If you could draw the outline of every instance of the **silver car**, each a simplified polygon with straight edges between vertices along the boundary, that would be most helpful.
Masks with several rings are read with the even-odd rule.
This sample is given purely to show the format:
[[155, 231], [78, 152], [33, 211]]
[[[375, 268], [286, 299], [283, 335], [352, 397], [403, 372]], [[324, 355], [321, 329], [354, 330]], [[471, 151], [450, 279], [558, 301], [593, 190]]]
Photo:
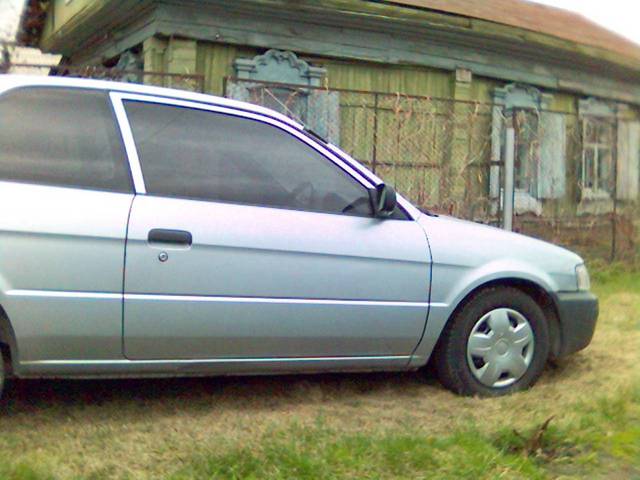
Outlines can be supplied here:
[[308, 131], [303, 126], [271, 110], [223, 98], [154, 87], [64, 78], [0, 76], [0, 341], [4, 362], [0, 362], [0, 386], [3, 378], [160, 376], [359, 371], [418, 370], [431, 360], [444, 386], [464, 395], [500, 395], [527, 388], [537, 380], [549, 358], [563, 357], [589, 345], [598, 315], [597, 299], [589, 292], [589, 277], [581, 257], [557, 246], [485, 226], [421, 212], [347, 154]]

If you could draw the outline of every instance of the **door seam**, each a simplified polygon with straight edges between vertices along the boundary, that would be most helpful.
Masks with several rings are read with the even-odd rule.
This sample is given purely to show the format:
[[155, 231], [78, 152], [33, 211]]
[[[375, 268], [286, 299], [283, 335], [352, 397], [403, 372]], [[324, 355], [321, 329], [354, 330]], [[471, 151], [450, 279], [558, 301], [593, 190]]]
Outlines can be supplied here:
[[127, 220], [125, 232], [122, 277], [122, 286], [121, 290], [122, 294], [121, 309], [121, 353], [123, 358], [127, 358], [125, 352], [125, 297], [126, 275], [126, 268], [127, 250], [129, 237], [128, 237], [131, 215], [135, 199], [138, 195], [134, 193], [132, 198], [127, 217]]

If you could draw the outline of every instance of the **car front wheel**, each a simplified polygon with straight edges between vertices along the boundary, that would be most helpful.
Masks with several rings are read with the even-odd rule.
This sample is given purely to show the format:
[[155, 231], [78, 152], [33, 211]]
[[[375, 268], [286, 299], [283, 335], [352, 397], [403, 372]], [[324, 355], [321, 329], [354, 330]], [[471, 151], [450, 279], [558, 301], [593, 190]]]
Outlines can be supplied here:
[[535, 301], [525, 293], [517, 289], [508, 287], [494, 287], [480, 291], [459, 310], [449, 322], [444, 331], [434, 354], [435, 365], [440, 381], [446, 388], [463, 395], [498, 396], [526, 389], [533, 385], [541, 375], [549, 354], [549, 332], [544, 313]]

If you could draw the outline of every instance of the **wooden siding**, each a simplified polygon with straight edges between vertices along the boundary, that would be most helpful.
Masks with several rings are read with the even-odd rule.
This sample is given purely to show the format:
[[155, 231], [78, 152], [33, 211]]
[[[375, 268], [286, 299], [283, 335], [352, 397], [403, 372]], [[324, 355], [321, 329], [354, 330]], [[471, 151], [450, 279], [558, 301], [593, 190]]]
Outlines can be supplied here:
[[470, 99], [478, 102], [487, 103], [492, 103], [494, 91], [496, 88], [504, 86], [505, 82], [500, 81], [483, 77], [474, 76], [471, 85]]
[[[476, 75], [507, 82], [523, 82], [542, 88], [574, 92], [640, 104], [640, 68], [633, 59], [553, 37], [496, 23], [424, 9], [360, 0], [326, 0], [290, 2], [283, 0], [256, 0], [181, 2], [177, 0], [117, 0], [94, 0], [89, 8], [81, 9], [54, 34], [43, 34], [43, 48], [61, 51], [75, 63], [90, 63], [113, 57], [153, 36], [172, 37], [262, 49], [292, 50], [304, 55], [354, 61], [447, 70], [452, 72], [457, 68], [469, 69]], [[107, 30], [114, 33], [106, 38], [103, 33]], [[50, 14], [55, 18], [55, 7]]]
[[427, 68], [408, 67], [360, 62], [348, 62], [328, 61], [320, 63], [327, 69], [328, 88], [333, 88], [372, 91], [386, 93], [398, 93], [406, 95], [432, 96], [446, 98], [452, 98], [452, 77], [451, 72]]
[[[424, 67], [417, 67], [397, 65], [389, 65], [367, 62], [344, 62], [333, 59], [310, 58], [309, 61], [314, 65], [327, 68], [327, 76], [323, 83], [330, 89], [342, 89], [406, 95], [427, 96], [445, 98], [454, 98], [454, 73], [449, 71]], [[209, 42], [197, 42], [196, 65], [196, 73], [204, 75], [205, 79], [204, 92], [216, 95], [224, 95], [224, 78], [234, 76], [233, 62], [239, 58], [252, 58], [262, 52], [256, 48]], [[470, 88], [469, 100], [485, 103], [491, 103], [493, 99], [493, 90], [505, 83], [483, 77], [473, 76]], [[148, 70], [161, 70], [164, 63], [163, 57], [158, 57], [156, 51], [152, 65]], [[565, 95], [561, 98], [575, 99], [573, 95]], [[152, 38], [152, 42], [163, 41]]]
[[[521, 0], [488, 0], [480, 2], [476, 0], [397, 0], [393, 1], [365, 0], [299, 0], [296, 6], [313, 8], [319, 14], [330, 11], [346, 14], [359, 13], [411, 23], [422, 22], [427, 25], [470, 30], [502, 36], [506, 40], [533, 42], [573, 51], [578, 54], [587, 54], [595, 58], [606, 59], [625, 64], [635, 63], [636, 69], [640, 60], [640, 48], [631, 42], [610, 32], [578, 15], [566, 11]], [[98, 14], [107, 4], [111, 10], [124, 9], [126, 0], [50, 0], [45, 30], [42, 34], [42, 41], [46, 44], [49, 37], [63, 27], [72, 26], [87, 30], [90, 25], [81, 25], [80, 16], [88, 21], [88, 14]], [[280, 5], [289, 10], [296, 7], [286, 0], [253, 0], [255, 4]], [[137, 4], [148, 4], [150, 0], [141, 0]]]
[[560, 112], [568, 114], [576, 114], [577, 112], [578, 99], [579, 97], [575, 95], [558, 92], [553, 92], [553, 97], [549, 109], [553, 111]]
[[234, 76], [233, 63], [237, 58], [252, 58], [259, 53], [256, 48], [246, 47], [214, 43], [206, 42], [198, 42], [197, 46], [196, 67], [196, 73], [204, 75], [204, 92], [215, 95], [224, 95], [224, 78]]
[[75, 18], [89, 13], [92, 11], [98, 10], [103, 7], [107, 0], [76, 0], [69, 2], [62, 0], [52, 0], [50, 3], [46, 22], [43, 34], [44, 38], [52, 36]]

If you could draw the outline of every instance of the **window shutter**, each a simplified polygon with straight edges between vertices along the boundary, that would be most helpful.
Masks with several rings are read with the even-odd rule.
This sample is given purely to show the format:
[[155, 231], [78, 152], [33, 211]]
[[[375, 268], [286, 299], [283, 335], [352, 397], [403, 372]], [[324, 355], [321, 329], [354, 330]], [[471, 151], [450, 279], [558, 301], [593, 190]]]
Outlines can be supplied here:
[[333, 144], [339, 145], [340, 137], [340, 96], [339, 92], [332, 92], [324, 90], [312, 90], [308, 97], [308, 103], [306, 123], [310, 128]]
[[547, 112], [540, 112], [539, 136], [540, 140], [540, 153], [537, 183], [537, 198], [542, 199], [547, 199], [560, 198], [564, 196], [566, 189], [566, 123], [565, 116], [562, 114]]
[[633, 122], [621, 121], [618, 123], [617, 168], [617, 198], [621, 200], [635, 200], [638, 196], [640, 173], [640, 122]]

